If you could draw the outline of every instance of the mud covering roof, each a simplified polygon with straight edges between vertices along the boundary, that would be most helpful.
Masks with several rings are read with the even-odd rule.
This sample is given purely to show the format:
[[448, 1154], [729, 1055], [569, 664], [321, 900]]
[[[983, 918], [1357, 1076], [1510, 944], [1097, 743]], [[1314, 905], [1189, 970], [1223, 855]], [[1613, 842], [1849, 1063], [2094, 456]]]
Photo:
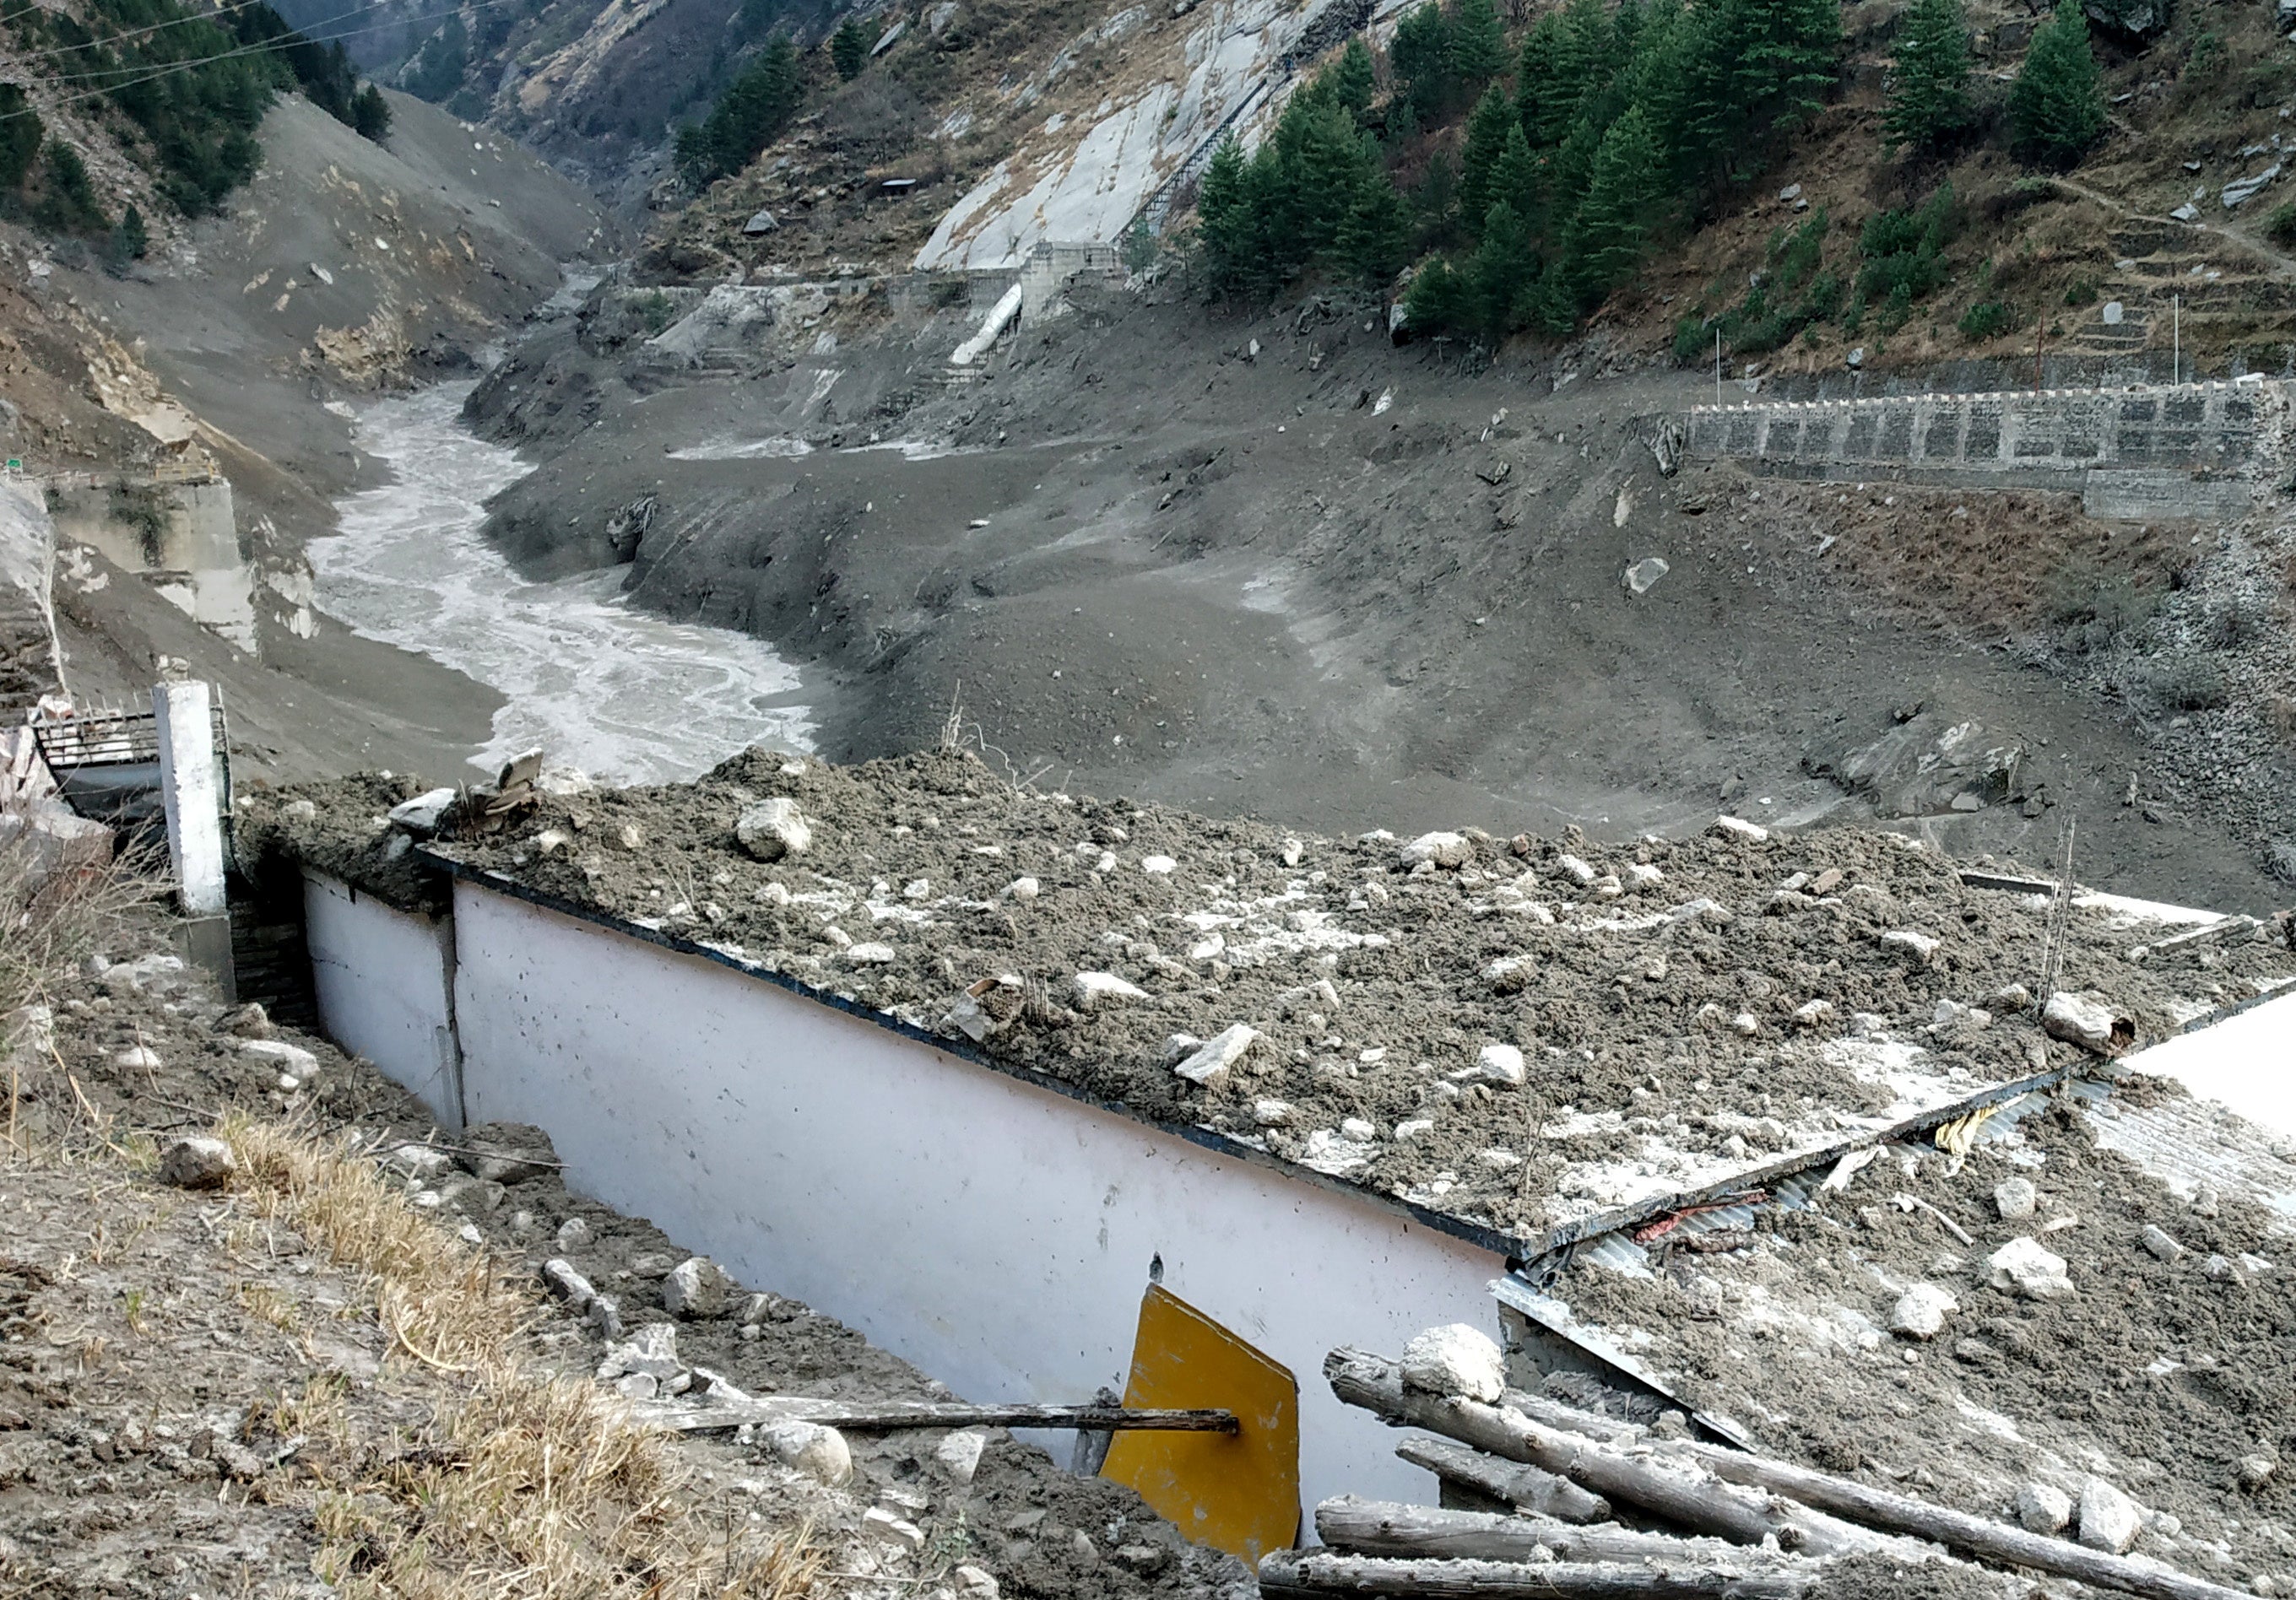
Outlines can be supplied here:
[[[1478, 834], [1327, 838], [1142, 804], [1016, 788], [972, 754], [942, 752], [843, 768], [754, 749], [690, 784], [546, 796], [494, 833], [447, 832], [430, 848], [464, 869], [499, 874], [525, 892], [751, 966], [1154, 1122], [1212, 1134], [1512, 1241], [1544, 1245], [1566, 1226], [1714, 1183], [2083, 1059], [2044, 1033], [2010, 985], [2038, 982], [2048, 920], [2045, 897], [1970, 887], [1934, 850], [1887, 832], [1719, 828], [1694, 839], [1616, 845]], [[2061, 987], [2107, 996], [2149, 1040], [2296, 978], [2296, 958], [2267, 927], [2136, 960], [2128, 952], [2163, 931], [2121, 907], [2090, 902], [2072, 910]], [[743, 813], [771, 800], [792, 801], [809, 833], [801, 851], [760, 861], [736, 836]]]

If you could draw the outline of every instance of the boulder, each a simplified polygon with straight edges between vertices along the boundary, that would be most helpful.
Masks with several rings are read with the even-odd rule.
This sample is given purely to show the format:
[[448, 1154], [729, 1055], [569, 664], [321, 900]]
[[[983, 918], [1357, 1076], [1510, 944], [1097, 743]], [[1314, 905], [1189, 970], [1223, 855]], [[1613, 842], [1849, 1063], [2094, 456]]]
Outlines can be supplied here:
[[2118, 1555], [2125, 1553], [2133, 1546], [2143, 1528], [2143, 1513], [2131, 1498], [2101, 1478], [2091, 1476], [2084, 1483], [2079, 1506], [2078, 1540], [2084, 1546]]
[[281, 1041], [266, 1039], [249, 1039], [240, 1046], [240, 1055], [274, 1071], [291, 1074], [301, 1080], [307, 1080], [317, 1073], [319, 1062], [310, 1050]]
[[627, 1342], [609, 1345], [597, 1373], [600, 1379], [608, 1381], [629, 1374], [641, 1374], [664, 1382], [676, 1376], [682, 1369], [678, 1359], [676, 1326], [667, 1323], [654, 1323], [637, 1328]]
[[2036, 1188], [2030, 1180], [2022, 1177], [2012, 1177], [1996, 1187], [1994, 1197], [1997, 1213], [2004, 1221], [2020, 1221], [2029, 1220], [2036, 1214], [2038, 1198]]
[[417, 837], [429, 837], [436, 834], [456, 797], [456, 789], [443, 787], [434, 788], [390, 808], [386, 818], [392, 827]]
[[1935, 1284], [1923, 1283], [1912, 1286], [1900, 1296], [1891, 1313], [1890, 1330], [1920, 1340], [1929, 1340], [1943, 1330], [1947, 1315], [1959, 1310], [1957, 1299], [1948, 1290]]
[[760, 209], [751, 215], [744, 223], [742, 232], [746, 237], [758, 237], [775, 232], [779, 225], [777, 219], [770, 209]]
[[664, 1305], [674, 1316], [688, 1320], [722, 1318], [731, 1308], [739, 1286], [718, 1265], [706, 1256], [696, 1256], [681, 1262], [666, 1276], [663, 1286]]
[[760, 1431], [758, 1441], [784, 1465], [808, 1474], [825, 1485], [839, 1485], [852, 1474], [852, 1457], [849, 1444], [839, 1430], [818, 1423], [795, 1420], [775, 1424]]
[[1633, 563], [1625, 568], [1621, 583], [1632, 594], [1638, 597], [1648, 593], [1670, 569], [1669, 563], [1660, 557], [1652, 556]]
[[1501, 1042], [1487, 1042], [1479, 1050], [1477, 1064], [1479, 1072], [1486, 1080], [1511, 1087], [1519, 1087], [1526, 1081], [1527, 1071], [1523, 1052], [1516, 1046]]
[[586, 1278], [569, 1262], [561, 1258], [554, 1258], [545, 1261], [539, 1270], [539, 1276], [545, 1289], [554, 1298], [575, 1311], [584, 1311], [596, 1297], [594, 1289]]
[[459, 1162], [467, 1171], [485, 1180], [508, 1185], [525, 1182], [559, 1166], [548, 1135], [539, 1128], [526, 1124], [497, 1122], [476, 1125], [464, 1131]]
[[935, 1447], [934, 1460], [939, 1471], [955, 1483], [970, 1484], [975, 1477], [988, 1438], [987, 1431], [977, 1427], [949, 1432]]
[[1176, 1073], [1206, 1089], [1216, 1090], [1226, 1085], [1234, 1065], [1262, 1037], [1257, 1031], [1241, 1023], [1230, 1026], [1204, 1042], [1174, 1066]]
[[2163, 1262], [2174, 1262], [2185, 1253], [2184, 1246], [2171, 1236], [2156, 1225], [2148, 1224], [2143, 1229], [2140, 1237], [2144, 1249]]
[[228, 1144], [213, 1137], [193, 1136], [174, 1139], [162, 1153], [159, 1168], [160, 1180], [173, 1187], [194, 1189], [216, 1188], [227, 1184], [236, 1169], [236, 1160]]
[[2083, 12], [2095, 26], [2130, 42], [2150, 41], [2169, 29], [2171, 18], [2171, 0], [2083, 0]]
[[2015, 1509], [2019, 1524], [2030, 1532], [2046, 1535], [2057, 1535], [2070, 1524], [2072, 1514], [2072, 1500], [2062, 1490], [2048, 1484], [2035, 1482], [2023, 1486], [2017, 1496]]
[[1994, 1289], [2013, 1292], [2030, 1299], [2042, 1300], [2072, 1294], [2076, 1292], [2068, 1277], [2066, 1262], [2030, 1237], [2020, 1236], [2001, 1247], [1988, 1259], [1988, 1280]]
[[803, 854], [811, 845], [812, 828], [794, 799], [775, 796], [747, 809], [738, 820], [735, 830], [738, 844], [750, 857], [764, 862]]
[[2134, 1018], [2095, 993], [2078, 994], [2061, 992], [2050, 995], [2043, 1009], [2043, 1029], [2051, 1036], [2107, 1057], [2121, 1055], [2136, 1042], [2136, 1027]]
[[1406, 1386], [1444, 1397], [1461, 1396], [1487, 1403], [1497, 1401], [1505, 1390], [1504, 1359], [1496, 1343], [1479, 1329], [1466, 1324], [1453, 1324], [1424, 1331], [1406, 1343], [1401, 1358], [1401, 1376]]
[[1439, 867], [1459, 868], [1473, 857], [1473, 844], [1462, 834], [1439, 831], [1423, 834], [1403, 845], [1398, 853], [1401, 865], [1413, 868], [1425, 861]]

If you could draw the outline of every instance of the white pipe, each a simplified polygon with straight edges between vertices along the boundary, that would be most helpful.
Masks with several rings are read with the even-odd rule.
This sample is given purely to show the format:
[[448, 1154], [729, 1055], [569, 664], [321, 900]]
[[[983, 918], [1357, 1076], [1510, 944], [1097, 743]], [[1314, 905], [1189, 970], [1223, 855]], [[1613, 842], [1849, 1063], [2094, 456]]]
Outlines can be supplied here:
[[1017, 315], [1022, 304], [1023, 292], [1021, 285], [1017, 280], [996, 303], [978, 331], [956, 348], [949, 358], [952, 366], [967, 367], [982, 355]]

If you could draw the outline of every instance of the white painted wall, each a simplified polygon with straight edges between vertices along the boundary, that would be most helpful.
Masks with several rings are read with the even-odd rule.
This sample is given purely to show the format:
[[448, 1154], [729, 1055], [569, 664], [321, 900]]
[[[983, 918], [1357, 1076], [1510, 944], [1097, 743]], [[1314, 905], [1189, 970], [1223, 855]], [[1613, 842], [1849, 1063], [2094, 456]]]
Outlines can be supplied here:
[[2296, 993], [2290, 993], [2190, 1033], [2180, 1034], [2126, 1058], [2123, 1065], [2131, 1070], [2176, 1078], [2195, 1097], [2220, 1103], [2240, 1115], [2287, 1138], [2296, 1139]]
[[1319, 1374], [1325, 1352], [1345, 1343], [1391, 1353], [1423, 1327], [1456, 1320], [1496, 1328], [1488, 1282], [1504, 1269], [1502, 1258], [1388, 1211], [1021, 1082], [735, 971], [458, 881], [455, 890], [455, 1004], [470, 1119], [528, 1121], [548, 1130], [576, 1187], [717, 1258], [745, 1283], [802, 1298], [976, 1400], [1074, 1401], [1123, 1381], [1151, 1258], [1162, 1256], [1167, 1286], [1290, 1366], [1301, 1386], [1302, 1488], [1307, 1506], [1339, 1492], [1425, 1499], [1428, 1476], [1393, 1457], [1394, 1433], [1335, 1400]]
[[444, 1128], [458, 1131], [463, 1127], [459, 1069], [452, 1013], [453, 927], [448, 920], [404, 911], [329, 876], [305, 871], [304, 886], [307, 943], [323, 1029], [341, 1049], [368, 1057], [388, 1076], [420, 1098]]

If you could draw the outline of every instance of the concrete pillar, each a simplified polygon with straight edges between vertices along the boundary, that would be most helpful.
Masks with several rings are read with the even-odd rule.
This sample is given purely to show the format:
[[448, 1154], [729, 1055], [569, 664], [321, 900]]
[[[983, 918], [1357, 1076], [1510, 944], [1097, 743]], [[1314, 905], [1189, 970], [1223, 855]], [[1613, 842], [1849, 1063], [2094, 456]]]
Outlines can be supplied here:
[[187, 958], [216, 975], [226, 998], [235, 998], [227, 910], [222, 812], [224, 778], [213, 733], [211, 693], [206, 682], [188, 682], [156, 685], [152, 696], [170, 863], [184, 920], [181, 933]]

